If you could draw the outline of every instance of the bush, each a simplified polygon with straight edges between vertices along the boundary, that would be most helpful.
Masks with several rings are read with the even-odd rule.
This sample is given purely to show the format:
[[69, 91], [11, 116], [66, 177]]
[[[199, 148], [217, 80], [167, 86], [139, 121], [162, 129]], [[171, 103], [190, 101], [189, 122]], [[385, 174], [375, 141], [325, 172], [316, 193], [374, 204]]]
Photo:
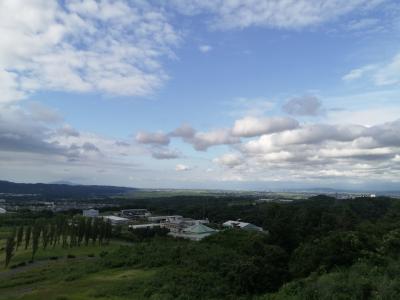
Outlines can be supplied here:
[[67, 257], [68, 259], [72, 259], [76, 258], [76, 256], [72, 254], [68, 254]]

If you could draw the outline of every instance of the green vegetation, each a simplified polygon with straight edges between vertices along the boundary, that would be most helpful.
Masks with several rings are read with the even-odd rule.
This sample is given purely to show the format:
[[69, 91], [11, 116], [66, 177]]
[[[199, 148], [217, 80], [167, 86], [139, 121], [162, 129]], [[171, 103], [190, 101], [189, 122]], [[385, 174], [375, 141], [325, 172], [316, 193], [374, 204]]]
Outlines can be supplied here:
[[[161, 199], [136, 200], [132, 205], [145, 207], [161, 213], [173, 213], [193, 217], [208, 217], [212, 223], [218, 224], [228, 219], [242, 219], [267, 229], [268, 233], [251, 232], [234, 229], [224, 230], [199, 242], [169, 238], [161, 229], [132, 231], [115, 229], [109, 244], [98, 245], [99, 239], [85, 241], [85, 230], [96, 231], [100, 227], [91, 222], [89, 227], [84, 219], [74, 218], [77, 230], [75, 237], [69, 234], [66, 248], [61, 241], [53, 248], [41, 238], [35, 257], [37, 262], [30, 264], [31, 246], [24, 250], [28, 227], [20, 217], [15, 227], [6, 222], [7, 226], [0, 229], [2, 257], [6, 257], [6, 239], [13, 235], [17, 247], [9, 267], [0, 271], [0, 299], [191, 299], [400, 299], [400, 200], [388, 198], [341, 200], [323, 196], [288, 204], [266, 203], [255, 205], [246, 203], [246, 199], [235, 199], [186, 196]], [[45, 236], [52, 236], [52, 232], [58, 231], [49, 224]], [[242, 205], [231, 205], [232, 201], [239, 201]], [[33, 228], [29, 245], [34, 241]], [[22, 238], [20, 232], [20, 225], [24, 226]], [[49, 220], [56, 220], [60, 216], [52, 216]]]

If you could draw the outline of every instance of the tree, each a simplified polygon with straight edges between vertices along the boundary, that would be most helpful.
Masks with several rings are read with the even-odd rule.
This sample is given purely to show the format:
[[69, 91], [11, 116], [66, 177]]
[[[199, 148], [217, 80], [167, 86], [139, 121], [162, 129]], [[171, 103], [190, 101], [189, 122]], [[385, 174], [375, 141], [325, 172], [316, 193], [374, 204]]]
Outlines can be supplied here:
[[46, 248], [48, 244], [49, 238], [49, 228], [47, 224], [44, 224], [43, 228], [42, 226], [42, 243], [43, 249], [47, 249]]
[[32, 232], [32, 262], [34, 259], [34, 257], [38, 249], [39, 244], [39, 240], [41, 232], [41, 226], [40, 221], [36, 221], [34, 224]]
[[13, 231], [7, 239], [6, 243], [5, 252], [6, 256], [5, 261], [5, 266], [6, 268], [9, 264], [14, 253], [15, 245], [15, 237], [16, 233], [14, 229]]
[[49, 244], [50, 246], [54, 244], [54, 241], [56, 237], [55, 235], [56, 233], [56, 227], [54, 223], [53, 222], [50, 224], [49, 239]]
[[22, 226], [21, 225], [18, 229], [16, 239], [16, 251], [20, 245], [21, 245], [23, 237], [24, 227]]
[[86, 225], [85, 218], [81, 217], [78, 222], [78, 237], [77, 242], [79, 247], [81, 243], [84, 238], [86, 229]]
[[104, 220], [102, 218], [99, 223], [99, 245], [102, 245], [103, 243], [103, 242], [105, 235], [105, 229], [106, 229]]
[[92, 220], [91, 218], [88, 218], [86, 219], [85, 232], [84, 236], [85, 244], [87, 246], [91, 237], [92, 231]]
[[32, 227], [30, 226], [28, 226], [25, 232], [25, 250], [29, 247], [32, 230]]
[[98, 218], [96, 218], [93, 223], [92, 232], [92, 243], [95, 244], [99, 233], [99, 225], [100, 219]]
[[107, 220], [105, 224], [105, 238], [107, 242], [108, 244], [110, 240], [112, 235], [112, 225], [110, 220]]

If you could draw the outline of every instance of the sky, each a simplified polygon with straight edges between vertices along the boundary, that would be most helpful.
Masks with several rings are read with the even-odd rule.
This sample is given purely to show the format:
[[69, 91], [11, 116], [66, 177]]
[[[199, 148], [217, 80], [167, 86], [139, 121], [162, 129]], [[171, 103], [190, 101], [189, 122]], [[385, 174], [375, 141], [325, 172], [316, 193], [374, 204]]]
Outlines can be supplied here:
[[136, 0], [0, 0], [0, 179], [21, 182], [43, 182], [66, 181], [84, 184], [101, 184], [147, 188], [196, 188], [269, 190], [325, 187], [342, 189], [379, 190], [399, 189], [400, 175], [400, 3], [396, 0]]

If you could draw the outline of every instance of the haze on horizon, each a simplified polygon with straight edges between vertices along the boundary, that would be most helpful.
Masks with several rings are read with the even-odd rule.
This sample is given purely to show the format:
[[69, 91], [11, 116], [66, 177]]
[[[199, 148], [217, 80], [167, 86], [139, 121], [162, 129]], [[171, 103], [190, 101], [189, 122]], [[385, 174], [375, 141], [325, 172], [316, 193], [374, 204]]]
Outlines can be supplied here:
[[263, 189], [320, 187], [358, 189], [395, 189], [400, 181], [400, 3], [395, 0], [245, 0], [173, 0], [169, 1], [87, 0], [55, 1], [41, 0], [2, 0], [0, 4], [0, 173], [0, 179], [22, 182], [70, 181], [85, 184], [101, 184], [150, 188], [186, 188]]

